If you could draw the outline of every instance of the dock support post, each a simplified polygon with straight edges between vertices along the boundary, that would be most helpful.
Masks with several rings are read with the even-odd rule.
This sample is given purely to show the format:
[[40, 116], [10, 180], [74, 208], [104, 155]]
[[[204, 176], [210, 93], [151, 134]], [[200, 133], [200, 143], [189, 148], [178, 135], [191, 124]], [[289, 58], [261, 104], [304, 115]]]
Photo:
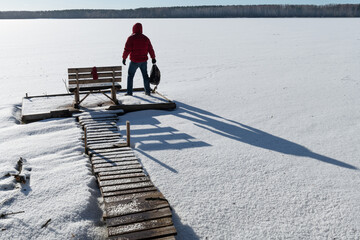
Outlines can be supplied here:
[[84, 130], [84, 135], [85, 149], [85, 153], [87, 153], [87, 129], [85, 125]]
[[126, 128], [127, 142], [127, 147], [130, 147], [130, 122], [128, 121], [126, 121]]

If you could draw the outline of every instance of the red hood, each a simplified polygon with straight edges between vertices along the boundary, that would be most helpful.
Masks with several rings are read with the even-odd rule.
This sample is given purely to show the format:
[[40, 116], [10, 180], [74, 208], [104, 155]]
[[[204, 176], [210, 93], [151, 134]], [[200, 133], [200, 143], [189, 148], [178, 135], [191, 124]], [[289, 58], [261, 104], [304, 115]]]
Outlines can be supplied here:
[[133, 27], [133, 33], [135, 34], [139, 34], [140, 33], [141, 35], [142, 31], [142, 24], [140, 23], [136, 23]]

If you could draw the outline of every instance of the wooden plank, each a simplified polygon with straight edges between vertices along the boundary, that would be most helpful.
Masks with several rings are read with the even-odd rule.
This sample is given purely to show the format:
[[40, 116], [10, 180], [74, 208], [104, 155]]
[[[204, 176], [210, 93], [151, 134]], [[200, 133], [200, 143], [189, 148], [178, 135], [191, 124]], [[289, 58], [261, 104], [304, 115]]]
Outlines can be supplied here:
[[85, 126], [87, 130], [96, 130], [101, 129], [108, 130], [112, 131], [110, 130], [118, 130], [116, 123], [112, 124], [108, 123], [109, 124], [92, 124], [84, 125], [84, 128]]
[[137, 161], [139, 162], [137, 157], [133, 156], [135, 157], [116, 158], [110, 158], [96, 159], [92, 160], [92, 164], [94, 165], [106, 163], [111, 163], [122, 162]]
[[141, 188], [133, 189], [118, 191], [110, 192], [106, 192], [102, 193], [103, 197], [106, 198], [104, 197], [118, 196], [132, 194], [138, 193], [151, 192], [158, 191], [156, 187], [144, 187], [146, 188]]
[[92, 154], [92, 160], [110, 159], [131, 157], [135, 157], [135, 156], [134, 152], [130, 151], [124, 151], [123, 153], [121, 152], [114, 152], [102, 153]]
[[93, 153], [93, 156], [99, 155], [100, 156], [120, 156], [130, 154], [134, 154], [134, 151], [132, 149], [128, 148], [115, 148], [111, 149], [107, 149], [109, 150]]
[[132, 165], [120, 166], [106, 167], [102, 168], [98, 168], [94, 169], [94, 173], [97, 174], [101, 172], [111, 172], [121, 170], [138, 169], [142, 169], [142, 166], [139, 164], [134, 164]]
[[87, 143], [88, 145], [95, 144], [99, 144], [114, 143], [120, 142], [120, 143], [122, 142], [121, 139], [117, 138], [113, 138], [111, 139], [98, 139], [88, 140]]
[[82, 125], [87, 127], [96, 126], [117, 126], [117, 121], [110, 121], [106, 120], [108, 121], [95, 121], [91, 122], [79, 123]]
[[[154, 229], [162, 227], [172, 226], [173, 224], [172, 219], [168, 217], [167, 218], [155, 219], [143, 221], [143, 222], [128, 224], [124, 226], [108, 227], [108, 235], [110, 236], [114, 236], [127, 234], [141, 231]], [[147, 236], [145, 235], [144, 235], [142, 236]]]
[[96, 164], [93, 165], [93, 168], [96, 172], [96, 169], [103, 168], [111, 167], [122, 166], [135, 165], [140, 163], [136, 160], [132, 160], [130, 161], [114, 162], [112, 162]]
[[[99, 72], [98, 70], [97, 74], [99, 79], [100, 78], [109, 77], [113, 77], [113, 73], [113, 72]], [[79, 73], [78, 75], [79, 79], [93, 79], [93, 75], [90, 73]], [[76, 80], [76, 74], [68, 74], [68, 78], [72, 80]], [[115, 72], [114, 72], [114, 76], [117, 77], [121, 77], [123, 72], [117, 71]]]
[[91, 159], [91, 161], [106, 160], [114, 160], [119, 159], [119, 160], [128, 158], [132, 159], [137, 158], [133, 152], [126, 152], [123, 154], [122, 154], [118, 152], [114, 152], [113, 154], [105, 154], [107, 153], [102, 154], [96, 153], [98, 154], [92, 154]]
[[119, 195], [107, 197], [104, 198], [105, 205], [107, 203], [118, 202], [131, 199], [144, 197], [153, 198], [164, 198], [163, 194], [161, 192], [157, 191], [150, 191], [146, 192], [140, 192], [128, 194]]
[[87, 137], [88, 142], [89, 141], [98, 141], [98, 142], [102, 141], [104, 142], [108, 140], [119, 140], [120, 138], [120, 136], [118, 135], [116, 136], [105, 136], [107, 137], [102, 136], [98, 137], [100, 136], [97, 136], [93, 137], [95, 136]]
[[146, 239], [157, 239], [161, 237], [165, 237], [173, 235], [176, 235], [176, 230], [174, 226], [169, 226], [165, 227], [147, 230], [132, 233], [111, 237], [107, 239], [115, 240], [113, 239], [120, 240], [127, 240]]
[[[97, 68], [97, 72], [113, 71], [120, 71], [122, 70], [122, 66], [106, 66], [102, 67], [95, 67]], [[93, 68], [94, 67], [83, 67], [81, 68], [68, 68], [68, 73], [76, 73], [91, 72]]]
[[133, 169], [126, 169], [114, 171], [104, 172], [99, 172], [98, 175], [100, 177], [108, 176], [119, 175], [133, 173], [143, 173], [143, 170], [140, 168], [135, 168]]
[[78, 121], [95, 121], [110, 120], [114, 120], [118, 119], [118, 116], [115, 114], [105, 114], [93, 115], [88, 114], [84, 115], [81, 115], [77, 117]]
[[89, 140], [93, 139], [95, 140], [96, 139], [103, 139], [120, 138], [121, 136], [121, 134], [119, 133], [114, 133], [116, 134], [112, 134], [104, 136], [105, 135], [99, 134], [92, 134], [91, 136], [87, 136], [87, 139], [91, 139]]
[[100, 190], [101, 188], [102, 193], [111, 192], [126, 190], [140, 188], [150, 187], [154, 187], [153, 183], [150, 181], [146, 181], [148, 182], [133, 183], [125, 184], [110, 186], [101, 187]]
[[88, 149], [90, 150], [100, 150], [104, 149], [117, 148], [120, 146], [125, 146], [126, 144], [127, 143], [123, 140], [120, 141], [124, 141], [120, 143], [110, 144], [101, 144], [90, 146], [92, 147]]
[[99, 181], [103, 181], [116, 179], [131, 178], [140, 177], [144, 177], [146, 176], [145, 173], [141, 172], [137, 173], [133, 173], [117, 175], [103, 176], [99, 176], [98, 179]]
[[143, 104], [125, 105], [115, 105], [109, 106], [108, 110], [113, 110], [120, 109], [124, 110], [125, 113], [130, 112], [142, 110], [165, 110], [174, 109], [176, 108], [176, 104], [173, 102], [168, 102], [164, 103], [157, 103]]
[[130, 183], [134, 183], [150, 181], [150, 178], [148, 177], [139, 177], [135, 178], [125, 178], [121, 179], [107, 180], [99, 181], [99, 186], [102, 187], [116, 185], [126, 184]]
[[105, 204], [105, 208], [106, 218], [123, 216], [125, 215], [143, 212], [158, 209], [169, 207], [169, 204], [166, 199], [141, 197], [142, 198], [138, 198], [127, 200], [126, 200], [119, 202], [109, 203]]
[[93, 137], [100, 136], [98, 135], [103, 134], [103, 136], [104, 136], [120, 135], [121, 134], [119, 130], [115, 131], [103, 131], [93, 130], [87, 133], [89, 134], [87, 136]]
[[[113, 81], [116, 82], [121, 82], [121, 77], [115, 77], [114, 79], [112, 78], [100, 78], [95, 80], [93, 79], [89, 79], [85, 80], [79, 79], [79, 85], [92, 84], [93, 86], [91, 87], [102, 86], [106, 86], [104, 85], [99, 85], [97, 84], [104, 83], [112, 83]], [[77, 81], [75, 80], [69, 80], [68, 83], [69, 83], [69, 88], [73, 87], [71, 86], [70, 85], [77, 85]]]
[[164, 208], [160, 209], [152, 210], [151, 211], [133, 214], [119, 217], [111, 218], [106, 219], [106, 223], [108, 227], [113, 227], [123, 225], [127, 225], [132, 223], [143, 222], [143, 221], [156, 219], [169, 217], [170, 218], [172, 217], [172, 213], [170, 209], [171, 208]]
[[88, 125], [99, 124], [108, 123], [113, 124], [117, 124], [118, 120], [119, 119], [105, 119], [103, 120], [90, 121], [88, 120], [79, 120], [79, 124], [83, 126]]
[[133, 150], [129, 147], [122, 147], [120, 148], [107, 149], [91, 150], [92, 155], [93, 154], [102, 154], [108, 152], [123, 151], [128, 151]]

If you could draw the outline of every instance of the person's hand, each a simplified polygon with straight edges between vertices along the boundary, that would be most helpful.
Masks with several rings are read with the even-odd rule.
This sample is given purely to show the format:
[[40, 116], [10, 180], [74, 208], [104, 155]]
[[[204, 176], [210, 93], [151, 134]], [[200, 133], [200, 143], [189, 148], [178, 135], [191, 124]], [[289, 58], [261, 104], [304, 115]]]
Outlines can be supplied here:
[[122, 63], [124, 64], [122, 65], [126, 65], [126, 59], [123, 59]]
[[156, 59], [152, 59], [152, 63], [155, 64], [156, 63]]

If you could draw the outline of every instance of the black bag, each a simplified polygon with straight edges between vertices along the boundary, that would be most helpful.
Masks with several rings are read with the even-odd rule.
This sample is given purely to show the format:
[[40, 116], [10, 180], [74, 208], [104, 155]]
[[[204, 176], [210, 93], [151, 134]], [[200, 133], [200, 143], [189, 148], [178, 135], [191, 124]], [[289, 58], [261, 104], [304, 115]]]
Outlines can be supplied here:
[[160, 77], [161, 77], [160, 71], [156, 64], [153, 64], [151, 69], [150, 76], [150, 84], [155, 85], [159, 85], [160, 81]]

